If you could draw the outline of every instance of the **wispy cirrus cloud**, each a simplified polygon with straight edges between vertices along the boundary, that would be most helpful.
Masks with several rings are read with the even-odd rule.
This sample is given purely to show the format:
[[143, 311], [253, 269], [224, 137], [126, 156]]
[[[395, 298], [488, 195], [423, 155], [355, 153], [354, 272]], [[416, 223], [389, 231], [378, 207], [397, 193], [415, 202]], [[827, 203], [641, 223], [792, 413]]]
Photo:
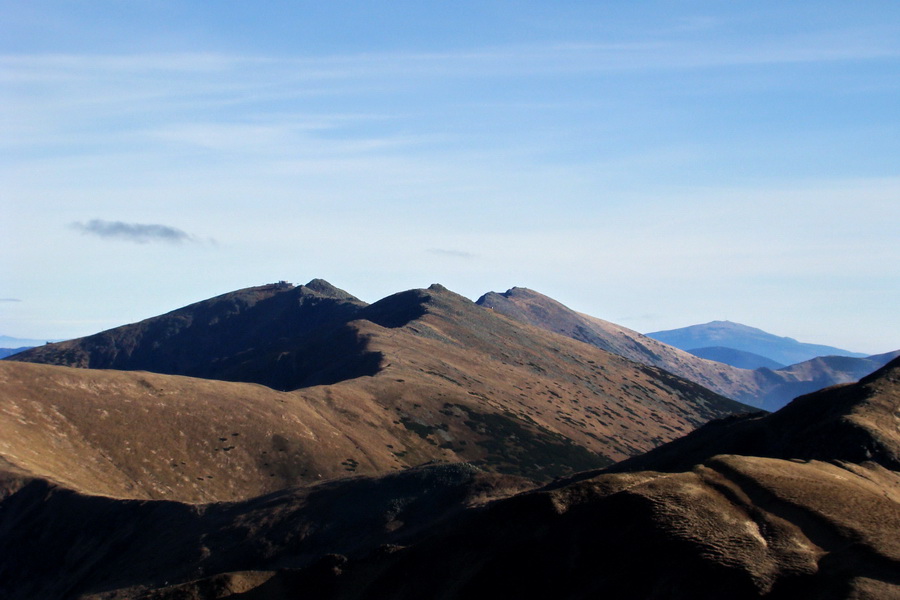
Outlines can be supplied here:
[[0, 302], [21, 302], [21, 299], [15, 298], [0, 298]]
[[471, 259], [477, 257], [477, 255], [466, 251], [452, 249], [436, 248], [431, 248], [427, 250], [431, 254], [450, 257], [467, 259]]
[[141, 244], [157, 242], [178, 244], [188, 242], [196, 242], [198, 238], [180, 229], [166, 225], [154, 224], [127, 223], [120, 221], [109, 221], [94, 219], [87, 222], [74, 222], [70, 226], [85, 235], [90, 235], [106, 239], [122, 240]]

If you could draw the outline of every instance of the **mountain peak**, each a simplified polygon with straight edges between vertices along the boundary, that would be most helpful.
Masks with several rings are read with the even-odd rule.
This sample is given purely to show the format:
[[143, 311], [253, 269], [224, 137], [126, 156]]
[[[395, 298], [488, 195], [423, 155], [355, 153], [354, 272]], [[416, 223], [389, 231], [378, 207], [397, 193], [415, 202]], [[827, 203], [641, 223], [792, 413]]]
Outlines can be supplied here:
[[320, 296], [339, 300], [360, 301], [358, 298], [320, 278], [316, 278], [301, 287], [301, 290], [310, 291]]
[[505, 297], [514, 297], [518, 296], [522, 297], [527, 296], [539, 296], [543, 297], [543, 295], [531, 289], [526, 287], [515, 286], [509, 289], [505, 293], [501, 294]]
[[493, 302], [515, 299], [534, 298], [546, 298], [545, 296], [528, 288], [515, 286], [502, 293], [491, 291], [483, 294], [475, 303], [492, 309]]
[[[344, 324], [355, 317], [367, 304], [321, 279], [313, 279], [308, 285], [296, 287], [285, 281], [237, 290], [186, 306], [162, 315], [81, 338], [34, 348], [13, 356], [17, 360], [101, 369], [138, 370], [237, 381], [248, 381], [282, 389], [332, 382], [345, 377], [372, 373], [378, 358], [364, 351], [351, 335], [339, 335]], [[326, 367], [333, 355], [342, 356], [343, 364], [330, 371]], [[273, 358], [293, 355], [294, 361]]]

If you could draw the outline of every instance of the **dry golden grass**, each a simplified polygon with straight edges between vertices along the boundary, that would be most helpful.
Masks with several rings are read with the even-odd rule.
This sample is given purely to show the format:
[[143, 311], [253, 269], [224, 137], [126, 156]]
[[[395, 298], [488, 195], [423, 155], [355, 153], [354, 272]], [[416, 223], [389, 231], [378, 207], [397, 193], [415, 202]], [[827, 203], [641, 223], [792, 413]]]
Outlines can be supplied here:
[[585, 342], [640, 363], [654, 365], [730, 398], [772, 411], [780, 408], [796, 397], [834, 384], [853, 382], [885, 364], [898, 354], [893, 353], [862, 359], [839, 357], [822, 357], [773, 371], [748, 370], [701, 358], [611, 322], [577, 312], [546, 296], [525, 288], [514, 288], [503, 294], [489, 293], [479, 299], [479, 303], [518, 320]]
[[[611, 471], [583, 475], [522, 493], [524, 481], [481, 471], [463, 464], [434, 466], [370, 478], [337, 479], [232, 503], [193, 504], [112, 499], [75, 493], [27, 477], [22, 468], [79, 469], [75, 462], [51, 464], [37, 447], [32, 455], [4, 453], [14, 465], [2, 481], [6, 495], [0, 506], [0, 553], [7, 552], [9, 567], [0, 563], [0, 593], [12, 598], [63, 597], [102, 599], [262, 598], [279, 600], [309, 595], [320, 598], [525, 597], [577, 598], [603, 596], [622, 598], [675, 597], [712, 599], [893, 598], [900, 596], [900, 434], [900, 359], [860, 383], [829, 389], [800, 399], [779, 413], [736, 418], [701, 428], [685, 438]], [[470, 354], [428, 356], [429, 339], [465, 348], [480, 345], [434, 312], [417, 321], [415, 333], [358, 324], [361, 334], [384, 352], [385, 366], [377, 375], [286, 394], [254, 386], [130, 372], [100, 372], [48, 366], [0, 363], [0, 382], [5, 390], [2, 435], [28, 433], [35, 444], [45, 443], [38, 430], [50, 426], [80, 452], [109, 447], [101, 438], [74, 435], [101, 408], [111, 413], [117, 401], [138, 426], [167, 416], [176, 425], [197, 397], [204, 416], [250, 431], [259, 424], [289, 418], [292, 398], [306, 410], [287, 428], [307, 433], [321, 417], [334, 432], [346, 426], [349, 442], [366, 447], [377, 425], [392, 419], [383, 436], [408, 435], [427, 454], [432, 436], [474, 430], [439, 411], [430, 416], [449, 419], [445, 430], [427, 424], [429, 404], [414, 401], [407, 420], [393, 416], [413, 398], [473, 398], [458, 410], [467, 417], [509, 400], [506, 396], [473, 395], [446, 377], [470, 377], [472, 384], [486, 386], [493, 369], [468, 363]], [[554, 336], [509, 355], [497, 351], [497, 377], [516, 382], [517, 371], [551, 342], [560, 356], [576, 359]], [[576, 371], [542, 362], [543, 375], [562, 383]], [[129, 472], [134, 439], [122, 450], [124, 481], [137, 481]], [[102, 468], [72, 475], [110, 485]], [[429, 373], [436, 359], [446, 364], [440, 376]], [[259, 408], [285, 400], [286, 411]], [[210, 424], [196, 424], [192, 430], [201, 438]], [[393, 345], [418, 352], [395, 356]], [[239, 406], [242, 414], [221, 415], [230, 406]], [[638, 386], [632, 374], [616, 383]], [[482, 327], [478, 337], [494, 335]]]

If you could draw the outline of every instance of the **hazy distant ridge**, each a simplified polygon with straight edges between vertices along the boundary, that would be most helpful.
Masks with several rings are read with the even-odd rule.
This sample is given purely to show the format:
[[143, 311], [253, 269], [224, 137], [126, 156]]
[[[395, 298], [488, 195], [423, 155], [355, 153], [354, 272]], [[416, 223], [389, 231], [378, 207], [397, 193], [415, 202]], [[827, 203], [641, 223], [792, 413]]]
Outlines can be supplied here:
[[24, 347], [32, 347], [44, 344], [50, 342], [61, 341], [59, 340], [33, 339], [26, 339], [13, 337], [5, 335], [0, 335], [0, 348], [15, 348], [20, 349]]
[[29, 349], [34, 346], [23, 346], [25, 347], [11, 348], [0, 348], [0, 359], [2, 359], [24, 351]]
[[868, 355], [834, 347], [800, 342], [792, 338], [776, 336], [760, 329], [728, 321], [713, 321], [708, 323], [676, 329], [653, 332], [644, 335], [686, 351], [711, 347], [724, 347], [760, 355], [783, 365], [791, 365], [821, 356], [845, 356], [863, 358]]
[[[854, 381], [882, 366], [899, 353], [895, 352], [869, 357], [828, 356], [809, 359], [780, 369], [735, 367], [728, 359], [747, 361], [749, 367], [755, 362], [766, 361], [777, 366], [776, 361], [741, 350], [722, 348], [712, 351], [712, 356], [701, 357], [673, 345], [609, 322], [577, 312], [552, 299], [532, 290], [516, 287], [503, 293], [489, 292], [478, 300], [479, 304], [513, 318], [578, 340], [641, 363], [657, 366], [713, 390], [727, 397], [768, 410], [776, 410], [800, 395], [832, 385]], [[718, 332], [744, 331], [764, 340], [786, 340], [789, 347], [796, 346], [835, 350], [830, 347], [799, 343], [789, 338], [781, 338], [754, 328], [725, 322]], [[726, 335], [720, 335], [716, 341], [721, 346]], [[706, 341], [697, 336], [694, 343]]]
[[711, 347], [697, 348], [686, 351], [694, 356], [727, 364], [738, 368], [754, 370], [759, 368], [778, 369], [788, 366], [763, 356], [753, 353], [722, 346], [713, 346]]

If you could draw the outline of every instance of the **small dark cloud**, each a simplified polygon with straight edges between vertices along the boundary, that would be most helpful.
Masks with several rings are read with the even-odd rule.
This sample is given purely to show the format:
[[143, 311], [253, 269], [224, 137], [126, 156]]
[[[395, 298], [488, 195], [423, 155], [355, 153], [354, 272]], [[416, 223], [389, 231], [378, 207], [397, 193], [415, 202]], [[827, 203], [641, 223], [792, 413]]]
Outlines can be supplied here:
[[428, 250], [429, 253], [434, 254], [459, 258], [464, 258], [469, 259], [474, 258], [478, 255], [463, 251], [448, 249], [432, 248]]
[[0, 298], [0, 302], [21, 302], [21, 300], [17, 298]]
[[86, 223], [78, 222], [72, 223], [71, 227], [87, 235], [92, 235], [109, 239], [117, 239], [139, 243], [163, 242], [172, 243], [195, 242], [196, 238], [182, 230], [169, 226], [158, 224], [127, 223], [119, 221], [109, 221], [94, 219]]

